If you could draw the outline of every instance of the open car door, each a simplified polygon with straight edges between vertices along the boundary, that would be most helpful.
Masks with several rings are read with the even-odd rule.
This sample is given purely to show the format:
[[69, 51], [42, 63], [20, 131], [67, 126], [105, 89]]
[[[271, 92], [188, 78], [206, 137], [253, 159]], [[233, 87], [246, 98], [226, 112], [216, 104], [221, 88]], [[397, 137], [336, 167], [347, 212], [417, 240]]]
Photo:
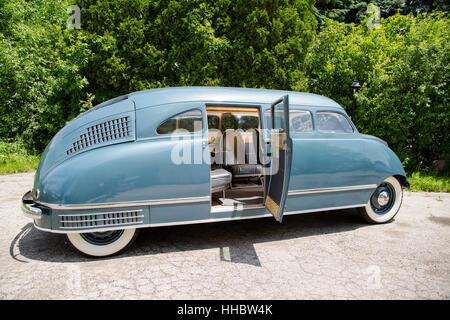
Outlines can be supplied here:
[[270, 138], [271, 160], [269, 169], [265, 178], [268, 179], [267, 189], [265, 201], [265, 207], [274, 217], [278, 222], [282, 221], [283, 214], [285, 203], [287, 197], [292, 157], [292, 141], [289, 134], [289, 97], [286, 95], [274, 102], [271, 106], [271, 123]]

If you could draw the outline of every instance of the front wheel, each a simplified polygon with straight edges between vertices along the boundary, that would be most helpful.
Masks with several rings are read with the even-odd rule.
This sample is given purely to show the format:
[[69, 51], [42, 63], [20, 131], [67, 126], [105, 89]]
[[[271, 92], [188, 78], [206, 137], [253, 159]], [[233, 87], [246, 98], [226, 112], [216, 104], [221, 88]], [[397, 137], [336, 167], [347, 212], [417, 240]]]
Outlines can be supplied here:
[[71, 233], [67, 234], [68, 239], [74, 247], [86, 255], [98, 257], [103, 257], [115, 254], [122, 250], [132, 243], [137, 235], [137, 229], [134, 228], [130, 229], [100, 232], [84, 233]]
[[377, 188], [372, 195], [365, 207], [359, 208], [358, 210], [362, 216], [367, 222], [375, 224], [385, 223], [393, 219], [398, 212], [402, 203], [403, 196], [403, 192], [401, 184], [395, 177], [391, 176], [383, 181]]

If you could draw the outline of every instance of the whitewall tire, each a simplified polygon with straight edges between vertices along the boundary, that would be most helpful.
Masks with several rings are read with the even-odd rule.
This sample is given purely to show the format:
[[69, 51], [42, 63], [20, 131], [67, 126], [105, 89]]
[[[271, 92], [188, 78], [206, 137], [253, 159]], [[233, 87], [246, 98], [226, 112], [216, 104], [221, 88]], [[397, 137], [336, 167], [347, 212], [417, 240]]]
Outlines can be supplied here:
[[401, 184], [395, 177], [391, 176], [383, 181], [377, 188], [371, 196], [365, 207], [359, 208], [359, 211], [362, 216], [367, 222], [375, 224], [385, 223], [391, 221], [397, 214], [401, 206], [403, 198], [403, 190]]
[[131, 227], [130, 229], [88, 233], [71, 233], [67, 234], [68, 239], [75, 248], [87, 255], [97, 257], [103, 257], [115, 254], [124, 249], [133, 242], [137, 235], [137, 229]]

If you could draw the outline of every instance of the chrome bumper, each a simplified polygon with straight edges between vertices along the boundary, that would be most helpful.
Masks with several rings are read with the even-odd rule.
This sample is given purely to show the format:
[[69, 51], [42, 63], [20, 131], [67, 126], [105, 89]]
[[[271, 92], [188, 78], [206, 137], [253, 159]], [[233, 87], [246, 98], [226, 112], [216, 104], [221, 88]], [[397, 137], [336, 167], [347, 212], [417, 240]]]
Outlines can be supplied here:
[[32, 194], [31, 190], [24, 194], [22, 198], [22, 202], [21, 207], [23, 214], [28, 217], [34, 219], [40, 219], [42, 215], [42, 210], [34, 206], [34, 202], [32, 198]]

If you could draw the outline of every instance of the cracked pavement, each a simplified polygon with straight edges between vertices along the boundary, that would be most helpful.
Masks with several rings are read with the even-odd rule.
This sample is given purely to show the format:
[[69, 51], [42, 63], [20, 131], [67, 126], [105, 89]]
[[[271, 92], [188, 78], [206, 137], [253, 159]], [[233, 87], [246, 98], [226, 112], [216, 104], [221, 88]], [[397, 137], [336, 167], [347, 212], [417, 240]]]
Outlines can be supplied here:
[[31, 220], [22, 215], [20, 204], [21, 195], [32, 187], [33, 172], [0, 176], [0, 299], [450, 299], [450, 193], [405, 193], [402, 207], [394, 222], [382, 225], [368, 225], [361, 220], [354, 209], [286, 216], [281, 225], [271, 218], [193, 225], [142, 229], [137, 241], [127, 250], [114, 257], [95, 259], [84, 256], [72, 248], [65, 235], [42, 232], [33, 227]]

